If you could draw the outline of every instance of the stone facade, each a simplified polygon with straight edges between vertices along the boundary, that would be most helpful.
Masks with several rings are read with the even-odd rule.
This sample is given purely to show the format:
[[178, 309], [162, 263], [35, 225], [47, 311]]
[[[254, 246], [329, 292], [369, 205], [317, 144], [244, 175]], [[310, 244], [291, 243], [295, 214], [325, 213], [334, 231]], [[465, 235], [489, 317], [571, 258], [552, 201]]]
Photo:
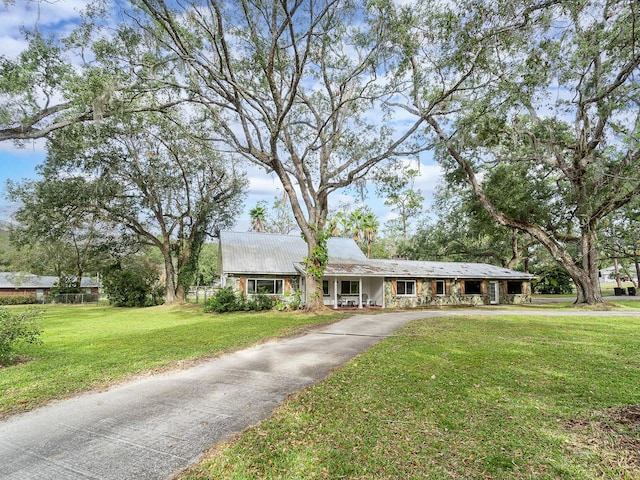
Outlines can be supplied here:
[[237, 294], [248, 296], [249, 298], [253, 295], [247, 295], [247, 291], [246, 287], [248, 278], [253, 279], [280, 279], [284, 280], [283, 293], [282, 295], [273, 295], [285, 306], [286, 306], [294, 302], [299, 302], [301, 296], [295, 294], [300, 292], [300, 285], [301, 281], [300, 277], [294, 276], [263, 275], [237, 276], [231, 275], [227, 276], [225, 285], [232, 288]]
[[[489, 287], [489, 280], [481, 280], [481, 294], [470, 294], [464, 293], [464, 282], [455, 279], [449, 280], [438, 280], [445, 283], [445, 293], [439, 295], [435, 293], [435, 280], [430, 278], [410, 279], [411, 282], [415, 281], [415, 292], [410, 295], [398, 295], [395, 283], [398, 279], [384, 278], [384, 295], [386, 308], [412, 308], [432, 306], [477, 306], [490, 304]], [[300, 296], [295, 294], [301, 290], [301, 277], [293, 276], [286, 277], [265, 275], [237, 276], [230, 275], [226, 279], [226, 286], [231, 286], [237, 293], [246, 295], [247, 278], [278, 279], [284, 279], [284, 291], [282, 295], [275, 295], [284, 306], [300, 300]], [[498, 287], [499, 304], [523, 304], [530, 303], [531, 299], [530, 282], [522, 280], [521, 293], [515, 294], [507, 294], [507, 282], [501, 281], [497, 283]]]
[[[446, 280], [446, 286], [445, 293], [440, 295], [435, 294], [434, 279], [422, 278], [424, 279], [415, 279], [416, 285], [416, 291], [414, 295], [397, 295], [394, 286], [395, 279], [385, 279], [384, 286], [385, 304], [386, 308], [412, 308], [424, 306], [451, 306], [466, 305], [470, 306], [487, 305], [491, 304], [488, 289], [489, 280], [482, 280], [482, 290], [480, 294], [465, 294], [462, 282], [455, 280]], [[499, 304], [525, 304], [531, 302], [530, 282], [522, 281], [522, 292], [518, 294], [507, 294], [506, 283], [501, 281], [498, 285]]]

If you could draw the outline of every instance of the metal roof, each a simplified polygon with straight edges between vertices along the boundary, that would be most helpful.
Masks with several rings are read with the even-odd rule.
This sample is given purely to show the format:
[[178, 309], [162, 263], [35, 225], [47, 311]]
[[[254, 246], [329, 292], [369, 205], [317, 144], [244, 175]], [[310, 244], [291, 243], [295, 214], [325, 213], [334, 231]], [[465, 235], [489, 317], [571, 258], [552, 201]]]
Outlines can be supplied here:
[[[362, 263], [329, 263], [325, 271], [325, 276], [355, 276], [394, 277], [445, 278], [524, 280], [533, 279], [534, 275], [488, 264], [478, 263], [395, 260], [372, 259]], [[298, 263], [297, 268], [303, 272], [303, 266]]]
[[[53, 287], [58, 280], [58, 276], [42, 276], [21, 272], [0, 272], [0, 288], [5, 289], [33, 288], [39, 289], [41, 288], [46, 289]], [[90, 278], [83, 277], [81, 283], [81, 288], [95, 288], [100, 287], [100, 284]]]
[[[295, 275], [299, 274], [295, 267], [295, 263], [300, 263], [308, 255], [307, 244], [300, 235], [283, 235], [249, 232], [220, 232], [220, 246], [221, 264], [220, 269], [222, 273], [269, 274], [279, 275], [284, 274]], [[352, 239], [345, 238], [330, 238], [327, 243], [330, 263], [350, 263], [367, 261], [366, 257]]]
[[[368, 259], [352, 239], [335, 237], [328, 240], [329, 260], [324, 276], [353, 276], [423, 278], [447, 278], [527, 280], [535, 277], [532, 275], [488, 264], [476, 263]], [[221, 273], [250, 274], [296, 275], [305, 271], [302, 261], [307, 255], [307, 245], [301, 236], [268, 234], [251, 232], [220, 232]]]

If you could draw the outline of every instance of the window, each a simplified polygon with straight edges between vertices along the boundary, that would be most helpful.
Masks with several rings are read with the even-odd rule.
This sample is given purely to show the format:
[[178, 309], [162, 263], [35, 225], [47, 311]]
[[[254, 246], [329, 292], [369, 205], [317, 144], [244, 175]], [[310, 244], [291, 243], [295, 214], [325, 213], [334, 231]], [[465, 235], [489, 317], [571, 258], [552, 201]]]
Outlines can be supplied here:
[[247, 293], [251, 295], [252, 294], [275, 295], [283, 293], [283, 279], [249, 279], [247, 283]]
[[341, 295], [358, 295], [359, 293], [359, 282], [357, 281], [342, 281], [341, 284]]
[[436, 283], [436, 295], [442, 296], [446, 294], [445, 287], [445, 281], [443, 280], [437, 280]]
[[480, 295], [482, 292], [482, 282], [479, 280], [466, 280], [465, 283], [465, 294], [468, 295]]
[[511, 295], [523, 294], [522, 293], [522, 282], [509, 281], [508, 283], [507, 281], [507, 293]]
[[415, 281], [410, 281], [398, 280], [396, 283], [397, 287], [396, 290], [398, 296], [415, 296], [416, 290], [415, 285], [416, 285]]
[[324, 297], [329, 295], [329, 281], [327, 280], [322, 280], [322, 287]]

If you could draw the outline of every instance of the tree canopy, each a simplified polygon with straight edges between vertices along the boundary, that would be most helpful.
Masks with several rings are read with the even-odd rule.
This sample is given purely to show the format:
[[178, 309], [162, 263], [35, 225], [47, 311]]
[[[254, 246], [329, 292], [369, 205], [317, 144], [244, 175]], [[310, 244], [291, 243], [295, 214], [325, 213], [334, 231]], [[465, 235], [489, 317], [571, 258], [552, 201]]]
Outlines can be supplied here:
[[208, 142], [199, 141], [202, 126], [198, 122], [188, 125], [189, 112], [176, 111], [157, 115], [129, 115], [105, 120], [98, 133], [91, 125], [79, 123], [53, 136], [50, 143], [49, 154], [41, 170], [44, 177], [35, 185], [37, 194], [41, 186], [56, 184], [69, 187], [61, 193], [58, 203], [42, 203], [53, 217], [58, 209], [91, 211], [105, 221], [120, 227], [122, 231], [136, 236], [139, 241], [156, 249], [161, 253], [164, 266], [165, 302], [183, 301], [196, 273], [199, 254], [206, 237], [232, 225], [241, 202], [245, 178], [226, 163]]
[[[307, 273], [307, 307], [322, 306], [320, 279], [326, 262], [327, 220], [330, 194], [374, 179], [377, 168], [399, 159], [413, 158], [430, 147], [445, 170], [448, 187], [463, 199], [471, 194], [484, 215], [519, 243], [537, 242], [567, 271], [577, 286], [578, 302], [602, 302], [598, 281], [601, 222], [637, 198], [640, 191], [640, 118], [638, 2], [625, 0], [471, 0], [463, 2], [416, 0], [410, 4], [381, 1], [360, 4], [346, 0], [238, 1], [200, 0], [132, 0], [119, 6], [123, 21], [102, 35], [98, 1], [86, 12], [83, 24], [64, 39], [47, 38], [37, 31], [27, 32], [29, 47], [16, 59], [0, 58], [0, 139], [22, 140], [47, 136], [52, 140], [50, 167], [84, 170], [86, 183], [96, 190], [106, 212], [139, 210], [167, 220], [151, 206], [171, 203], [176, 198], [166, 176], [144, 178], [163, 192], [137, 203], [118, 189], [135, 181], [117, 176], [125, 157], [135, 158], [142, 169], [134, 175], [148, 175], [157, 151], [145, 138], [174, 142], [182, 151], [157, 168], [179, 167], [182, 153], [202, 159], [200, 150], [228, 166], [244, 159], [278, 176], [296, 222], [308, 244]], [[398, 210], [405, 237], [409, 218], [417, 213], [423, 198], [411, 185], [393, 183], [386, 189], [389, 205]], [[161, 121], [187, 130], [191, 144], [158, 130]], [[130, 215], [119, 218], [124, 225], [158, 245]], [[182, 119], [172, 115], [171, 109], [182, 101], [190, 104]], [[87, 54], [75, 65], [68, 60], [71, 50]], [[106, 192], [119, 199], [117, 207], [104, 200]]]
[[418, 132], [423, 119], [419, 118], [396, 130], [391, 124], [377, 121], [381, 116], [391, 121], [393, 111], [384, 103], [394, 93], [382, 79], [383, 55], [386, 43], [381, 31], [365, 22], [371, 11], [350, 2], [330, 0], [298, 0], [290, 2], [266, 2], [247, 0], [232, 2], [187, 0], [178, 4], [159, 0], [139, 0], [132, 2], [140, 8], [136, 17], [147, 33], [158, 41], [168, 60], [176, 62], [184, 72], [181, 85], [195, 101], [207, 109], [207, 117], [217, 126], [213, 140], [225, 144], [229, 150], [277, 175], [282, 184], [297, 223], [308, 245], [307, 278], [307, 307], [322, 307], [321, 273], [323, 260], [326, 256], [325, 233], [329, 194], [368, 177], [374, 166], [393, 156], [416, 153], [422, 146], [409, 142]]
[[[123, 112], [148, 112], [161, 111], [185, 100], [181, 92], [167, 88], [163, 89], [154, 80], [156, 75], [169, 76], [173, 73], [154, 62], [153, 71], [146, 70], [139, 60], [143, 56], [153, 58], [155, 48], [133, 29], [115, 29], [110, 23], [111, 13], [106, 2], [94, 1], [80, 15], [82, 23], [67, 34], [44, 33], [36, 26], [22, 30], [28, 46], [14, 58], [0, 53], [0, 142], [9, 140], [23, 145], [25, 141], [48, 137], [52, 133], [80, 122], [97, 122]], [[11, 8], [12, 1], [5, 8]]]
[[627, 203], [640, 193], [639, 147], [640, 97], [637, 81], [640, 53], [636, 28], [640, 13], [637, 1], [483, 1], [452, 4], [426, 0], [391, 15], [397, 25], [393, 31], [398, 54], [396, 79], [407, 84], [405, 110], [428, 123], [436, 145], [437, 156], [447, 171], [449, 184], [454, 188], [468, 188], [496, 223], [525, 232], [547, 249], [555, 260], [567, 270], [578, 287], [578, 302], [602, 302], [598, 281], [597, 227], [604, 217]]

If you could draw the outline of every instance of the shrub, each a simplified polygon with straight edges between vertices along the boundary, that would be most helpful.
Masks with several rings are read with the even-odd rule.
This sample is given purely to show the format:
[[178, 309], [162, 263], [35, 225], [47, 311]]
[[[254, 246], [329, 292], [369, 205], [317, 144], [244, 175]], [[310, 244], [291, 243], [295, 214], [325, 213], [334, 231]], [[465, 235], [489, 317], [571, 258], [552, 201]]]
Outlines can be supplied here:
[[35, 295], [29, 295], [26, 294], [22, 295], [0, 295], [0, 305], [16, 305], [33, 304], [42, 303], [42, 299], [38, 299]]
[[103, 273], [103, 287], [109, 298], [110, 303], [117, 306], [126, 307], [140, 307], [156, 305], [162, 302], [162, 296], [157, 286], [157, 272], [151, 269], [135, 268], [132, 267], [125, 269], [118, 263], [107, 268]]
[[220, 289], [210, 298], [209, 298], [205, 304], [205, 312], [214, 311], [220, 313], [230, 312], [240, 310], [239, 306], [244, 303], [242, 298], [237, 298], [232, 287], [228, 286]]
[[249, 301], [243, 296], [236, 295], [233, 288], [229, 286], [220, 289], [205, 303], [205, 312], [214, 311], [217, 313], [221, 313], [239, 311], [255, 311], [270, 310], [274, 308], [277, 302], [276, 297], [261, 294], [253, 296]]
[[550, 267], [532, 268], [531, 272], [539, 277], [532, 281], [532, 286], [534, 293], [543, 294], [561, 294], [572, 293], [573, 287], [573, 282], [570, 276], [562, 267], [556, 266], [548, 266]]
[[79, 288], [77, 280], [73, 277], [65, 275], [62, 275], [54, 284], [50, 290], [50, 295], [73, 294], [80, 293], [81, 289]]
[[277, 299], [275, 297], [261, 294], [257, 294], [246, 304], [250, 305], [249, 310], [260, 311], [273, 309], [277, 303]]
[[41, 331], [39, 326], [40, 312], [32, 307], [26, 310], [16, 312], [12, 312], [5, 308], [0, 306], [0, 365], [9, 365], [14, 359], [15, 348], [21, 343], [27, 343], [34, 344], [41, 343], [39, 338]]

